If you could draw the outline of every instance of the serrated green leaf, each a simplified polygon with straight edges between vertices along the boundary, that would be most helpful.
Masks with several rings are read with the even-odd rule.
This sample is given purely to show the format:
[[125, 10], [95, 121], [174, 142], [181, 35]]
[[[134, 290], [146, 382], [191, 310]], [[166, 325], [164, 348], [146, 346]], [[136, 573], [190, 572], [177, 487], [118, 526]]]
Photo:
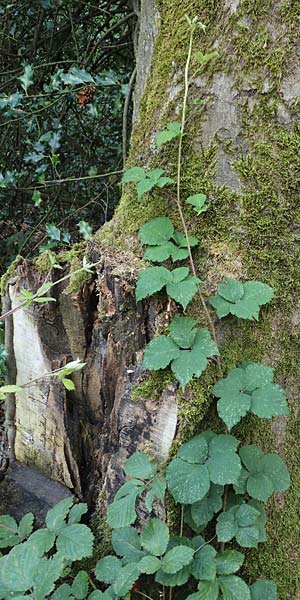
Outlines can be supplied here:
[[164, 369], [169, 365], [171, 361], [180, 356], [180, 350], [173, 340], [169, 337], [165, 336], [160, 336], [153, 339], [147, 346], [145, 350], [143, 362], [143, 367], [146, 369], [155, 370]]
[[196, 321], [188, 317], [174, 317], [170, 325], [170, 335], [171, 337], [179, 347], [184, 349], [191, 348], [194, 342], [197, 331], [194, 327], [196, 326]]
[[[32, 532], [34, 520], [34, 516], [33, 513], [27, 513], [27, 514], [23, 516], [19, 524], [18, 529], [18, 533], [22, 535], [23, 536], [29, 536]], [[1, 535], [1, 516], [0, 518], [0, 537]]]
[[146, 223], [140, 228], [139, 232], [139, 236], [142, 243], [152, 246], [159, 245], [169, 241], [172, 236], [174, 232], [174, 228], [172, 223], [170, 219], [166, 217], [159, 217], [151, 220]]
[[224, 576], [226, 575], [218, 577], [218, 582], [223, 594], [223, 600], [250, 600], [250, 590], [247, 584], [240, 578], [234, 575]]
[[114, 502], [131, 494], [132, 493], [136, 493], [136, 495], [140, 495], [144, 490], [146, 487], [143, 481], [136, 479], [132, 479], [130, 480], [125, 482], [119, 489], [115, 495], [114, 500]]
[[65, 527], [58, 535], [56, 542], [57, 550], [70, 561], [79, 560], [83, 558], [91, 556], [93, 551], [93, 543], [94, 537], [90, 529], [85, 524], [72, 524], [72, 525]]
[[124, 470], [127, 476], [135, 478], [145, 479], [149, 479], [155, 475], [157, 470], [157, 463], [147, 455], [142, 452], [136, 452], [125, 462]]
[[185, 201], [186, 204], [193, 206], [194, 210], [198, 215], [204, 212], [208, 209], [208, 205], [206, 205], [207, 196], [205, 194], [199, 193], [201, 194], [196, 194], [188, 197]]
[[155, 498], [163, 499], [165, 494], [166, 486], [166, 482], [165, 478], [157, 476], [153, 479], [152, 485], [150, 489], [147, 493], [145, 499], [145, 504], [148, 511], [151, 512], [153, 508], [153, 503]]
[[282, 492], [287, 490], [290, 485], [290, 477], [286, 466], [280, 457], [272, 453], [264, 455], [259, 448], [253, 445], [240, 448], [240, 455], [247, 472], [244, 476], [244, 480], [246, 484], [247, 491], [250, 496], [258, 500], [265, 501], [275, 492]]
[[174, 243], [172, 248], [171, 255], [173, 262], [184, 260], [189, 256], [188, 250], [184, 248], [178, 248]]
[[171, 494], [176, 501], [185, 504], [191, 504], [200, 500], [208, 493], [210, 486], [209, 474], [206, 465], [192, 464], [175, 457], [168, 465], [166, 475], [168, 488]]
[[282, 415], [289, 416], [290, 414], [288, 407], [285, 393], [279, 385], [271, 383], [261, 388], [254, 391], [252, 395], [251, 408], [251, 412], [262, 418], [271, 418], [274, 416], [278, 416]]
[[208, 581], [214, 581], [216, 577], [216, 562], [215, 558], [217, 553], [215, 549], [210, 545], [206, 545], [197, 552], [191, 567], [191, 573], [196, 579]]
[[157, 572], [161, 567], [161, 562], [158, 558], [153, 556], [147, 555], [147, 556], [143, 557], [139, 563], [138, 562], [138, 567], [141, 573], [149, 574], [153, 574]]
[[88, 506], [87, 503], [76, 503], [78, 504], [74, 504], [74, 505], [71, 509], [68, 516], [68, 525], [74, 524], [79, 522], [82, 516], [82, 515], [86, 514], [88, 510]]
[[227, 396], [221, 398], [217, 403], [217, 409], [219, 417], [221, 418], [227, 427], [229, 432], [241, 419], [244, 416], [249, 412], [251, 405], [251, 397], [246, 394], [239, 394], [235, 395], [231, 394], [229, 401]]
[[190, 569], [189, 565], [183, 568], [175, 574], [166, 573], [160, 569], [156, 574], [155, 581], [160, 584], [172, 587], [184, 585], [190, 578]]
[[8, 515], [0, 515], [0, 548], [7, 548], [15, 545], [23, 541], [23, 537], [18, 534], [18, 526], [14, 518]]
[[88, 575], [86, 571], [81, 570], [77, 574], [72, 584], [72, 593], [74, 594], [75, 598], [79, 600], [83, 600], [85, 599], [88, 592], [89, 584], [89, 580]]
[[95, 575], [96, 579], [107, 584], [110, 584], [115, 582], [117, 578], [119, 572], [122, 567], [122, 563], [121, 560], [114, 556], [106, 556], [99, 560], [96, 565], [95, 570]]
[[[244, 319], [258, 319], [259, 315], [259, 310], [261, 306], [269, 302], [272, 298], [274, 294], [274, 290], [266, 284], [256, 281], [249, 281], [243, 284], [229, 278], [225, 278], [225, 283], [221, 283], [218, 287], [218, 295], [210, 297], [210, 304], [216, 309], [219, 319], [229, 314], [231, 314]], [[227, 300], [224, 295], [232, 298], [238, 296], [241, 291], [240, 285], [243, 287], [243, 294], [238, 300], [232, 301]], [[228, 286], [230, 289], [226, 290]]]
[[237, 483], [241, 468], [241, 464], [239, 456], [236, 453], [236, 449], [239, 443], [237, 439], [232, 436], [224, 434], [221, 434], [214, 437], [209, 444], [209, 453], [210, 459], [207, 464], [211, 481], [216, 484], [221, 485], [232, 483]]
[[112, 545], [114, 550], [116, 554], [122, 557], [126, 557], [128, 562], [137, 562], [144, 556], [144, 552], [141, 549], [141, 544], [139, 536], [136, 530], [132, 527], [125, 527], [123, 528], [117, 529], [112, 532]]
[[140, 571], [138, 565], [135, 563], [129, 563], [120, 569], [116, 580], [113, 585], [113, 589], [116, 595], [120, 597], [124, 597], [131, 589], [134, 583], [136, 582], [140, 575]]
[[63, 583], [63, 584], [59, 586], [51, 596], [51, 600], [73, 600], [73, 596], [71, 596], [71, 586], [65, 583]]
[[146, 524], [140, 537], [142, 547], [152, 554], [156, 556], [161, 556], [165, 551], [167, 547], [169, 540], [169, 530], [167, 525], [162, 521], [158, 519], [149, 519]]
[[172, 282], [173, 279], [170, 271], [164, 267], [154, 266], [156, 267], [150, 267], [140, 272], [138, 278], [136, 288], [136, 296], [137, 302], [151, 295], [160, 290], [168, 283]]
[[219, 585], [217, 580], [213, 581], [201, 581], [199, 584], [198, 588], [199, 592], [194, 595], [195, 599], [196, 600], [218, 600], [219, 596]]
[[179, 137], [181, 134], [181, 124], [178, 122], [169, 122], [166, 129], [161, 131], [157, 134], [156, 140], [157, 144], [157, 148], [159, 148], [164, 144], [176, 137]]
[[162, 560], [161, 567], [164, 572], [168, 573], [173, 574], [181, 570], [185, 566], [189, 565], [193, 559], [194, 553], [194, 549], [191, 548], [184, 545], [180, 545], [168, 551], [165, 555]]
[[[175, 231], [173, 235], [173, 238], [177, 245], [182, 248], [186, 248], [189, 246], [188, 245], [185, 234], [179, 231]], [[192, 236], [188, 236], [188, 239], [190, 247], [192, 248], [198, 245], [199, 241], [196, 237]]]
[[114, 500], [114, 502], [108, 506], [107, 515], [107, 521], [111, 528], [121, 528], [126, 527], [132, 524], [136, 519], [136, 514], [135, 507], [136, 499], [140, 492], [140, 487], [135, 487], [130, 493], [123, 497]]
[[40, 553], [37, 547], [25, 542], [11, 549], [8, 555], [1, 559], [5, 574], [5, 584], [11, 592], [24, 592], [33, 587], [35, 576], [38, 570], [38, 565], [40, 561]]
[[275, 583], [271, 580], [257, 580], [250, 588], [251, 600], [277, 600], [278, 596], [277, 595], [277, 588]]
[[35, 600], [44, 600], [53, 590], [56, 582], [62, 575], [65, 565], [63, 557], [56, 553], [54, 556], [48, 559], [44, 557], [40, 559], [35, 572], [34, 577], [33, 587], [34, 591], [34, 596]]
[[187, 306], [195, 296], [198, 290], [198, 284], [200, 283], [200, 279], [198, 277], [190, 276], [190, 275], [183, 280], [177, 283], [167, 283], [166, 288], [167, 294], [173, 299], [180, 304], [183, 308], [185, 310]]
[[239, 570], [242, 565], [244, 561], [245, 556], [241, 552], [234, 550], [225, 550], [225, 551], [218, 553], [216, 557], [217, 574], [222, 575], [228, 575], [234, 573]]
[[228, 301], [232, 303], [236, 303], [237, 301], [241, 300], [244, 295], [244, 288], [243, 284], [238, 281], [228, 277], [224, 277], [224, 282], [218, 286], [218, 292], [221, 297]]
[[142, 180], [137, 183], [137, 188], [138, 200], [140, 200], [142, 196], [146, 193], [150, 191], [157, 185], [157, 181], [147, 177], [146, 178]]
[[137, 183], [144, 179], [146, 175], [144, 169], [140, 167], [133, 167], [127, 170], [126, 170], [123, 176], [121, 182], [126, 183], [132, 182]]
[[221, 513], [218, 517], [217, 521], [216, 530], [218, 541], [224, 543], [228, 542], [233, 539], [238, 531], [238, 526], [235, 520], [235, 514], [229, 511]]
[[[177, 247], [171, 242], [165, 242], [160, 245], [156, 246], [150, 246], [146, 251], [143, 257], [144, 260], [155, 262], [162, 262], [166, 260], [171, 256], [172, 256], [174, 262], [174, 256], [177, 256]], [[186, 256], [183, 257], [186, 258]]]
[[177, 457], [191, 464], [195, 463], [202, 464], [204, 463], [208, 455], [208, 446], [206, 441], [203, 435], [199, 434], [200, 435], [195, 436], [186, 442], [181, 445], [177, 453]]
[[49, 530], [55, 533], [59, 531], [62, 527], [66, 526], [65, 520], [68, 513], [74, 501], [73, 496], [69, 496], [61, 501], [52, 508], [48, 512], [46, 516], [46, 525]]
[[222, 498], [224, 488], [215, 484], [211, 484], [210, 489], [207, 495], [200, 501], [192, 504], [191, 509], [191, 516], [196, 526], [198, 527], [205, 523], [208, 523], [213, 517], [215, 512], [219, 512], [222, 508], [223, 501]]
[[88, 600], [112, 600], [113, 597], [107, 592], [102, 592], [98, 590], [94, 590], [88, 597]]
[[180, 353], [177, 358], [172, 361], [171, 365], [171, 369], [174, 374], [176, 378], [181, 384], [184, 390], [186, 386], [191, 380], [195, 374], [198, 378], [207, 366], [207, 359], [203, 354], [196, 351], [197, 350], [180, 350]]
[[53, 547], [55, 540], [55, 533], [50, 531], [45, 528], [36, 531], [31, 534], [29, 538], [27, 543], [36, 548], [36, 551], [41, 555], [49, 551]]

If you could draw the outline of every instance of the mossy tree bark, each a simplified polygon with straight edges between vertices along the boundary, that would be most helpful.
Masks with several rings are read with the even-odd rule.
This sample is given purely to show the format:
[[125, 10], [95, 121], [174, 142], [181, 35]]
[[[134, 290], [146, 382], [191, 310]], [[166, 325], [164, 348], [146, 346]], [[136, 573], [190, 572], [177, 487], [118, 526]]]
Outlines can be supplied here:
[[[262, 309], [259, 323], [245, 322], [232, 318], [216, 324], [224, 373], [244, 360], [261, 361], [275, 368], [277, 380], [288, 394], [292, 417], [263, 422], [252, 416], [233, 432], [243, 441], [256, 443], [266, 450], [278, 451], [288, 463], [293, 485], [286, 495], [277, 495], [268, 505], [268, 543], [249, 553], [246, 574], [250, 582], [261, 576], [276, 579], [281, 600], [300, 598], [299, 512], [300, 508], [299, 394], [300, 314], [299, 238], [300, 218], [299, 198], [300, 160], [298, 52], [299, 48], [300, 10], [299, 3], [291, 0], [157, 0], [156, 4], [142, 0], [140, 48], [149, 40], [148, 64], [155, 36], [150, 75], [139, 80], [139, 91], [144, 88], [128, 165], [163, 166], [169, 176], [176, 176], [177, 147], [174, 141], [157, 152], [154, 135], [170, 121], [180, 118], [183, 90], [183, 73], [189, 34], [185, 14], [198, 17], [208, 27], [205, 35], [198, 30], [194, 50], [218, 50], [218, 57], [199, 72], [199, 65], [193, 60], [182, 173], [183, 197], [199, 192], [208, 194], [210, 207], [205, 216], [197, 217], [192, 210], [185, 211], [189, 231], [202, 241], [194, 257], [205, 293], [210, 294], [224, 275], [264, 281], [276, 288], [276, 298], [268, 308]], [[69, 432], [71, 454], [80, 472], [85, 467], [84, 457], [93, 452], [96, 457], [90, 470], [93, 490], [99, 478], [99, 505], [104, 490], [108, 497], [120, 479], [122, 460], [137, 446], [141, 447], [150, 441], [161, 456], [165, 455], [175, 431], [178, 406], [178, 436], [182, 439], [204, 428], [218, 426], [210, 390], [217, 377], [216, 365], [212, 364], [199, 381], [192, 382], [183, 393], [175, 389], [170, 375], [141, 375], [139, 363], [144, 345], [162, 323], [165, 300], [161, 296], [151, 303], [136, 307], [133, 294], [134, 278], [140, 265], [137, 233], [140, 225], [153, 216], [169, 215], [179, 228], [180, 222], [171, 188], [148, 195], [138, 204], [133, 186], [126, 186], [114, 219], [99, 232], [89, 246], [88, 255], [94, 259], [102, 257], [96, 284], [100, 293], [100, 311], [85, 323], [85, 314], [94, 306], [81, 291], [65, 291], [61, 300], [63, 327], [68, 342], [66, 349], [75, 359], [84, 338], [85, 347], [82, 357], [88, 360], [87, 375], [72, 409], [65, 405], [64, 431]], [[82, 450], [76, 445], [75, 411], [85, 424], [80, 433]], [[188, 312], [204, 324], [205, 316], [197, 303], [193, 303]], [[164, 434], [168, 443], [161, 441]]]
[[[169, 121], [180, 119], [183, 91], [183, 71], [188, 42], [188, 30], [185, 13], [191, 18], [197, 15], [207, 27], [206, 35], [199, 31], [194, 50], [210, 51], [217, 48], [219, 57], [199, 72], [196, 61], [192, 62], [187, 128], [184, 144], [183, 197], [199, 192], [208, 194], [211, 209], [201, 218], [186, 210], [189, 232], [201, 238], [201, 246], [195, 256], [200, 276], [205, 282], [206, 291], [211, 292], [225, 275], [243, 279], [257, 279], [273, 285], [277, 297], [270, 307], [262, 311], [259, 323], [245, 323], [232, 318], [217, 327], [224, 371], [244, 360], [262, 361], [275, 367], [276, 378], [288, 394], [292, 417], [275, 419], [270, 425], [255, 418], [247, 419], [244, 426], [235, 431], [245, 441], [256, 442], [265, 449], [278, 451], [288, 463], [292, 478], [292, 488], [285, 496], [277, 496], [269, 505], [268, 543], [250, 554], [247, 569], [250, 579], [263, 575], [277, 580], [281, 600], [300, 597], [300, 570], [299, 521], [300, 499], [299, 405], [300, 303], [299, 235], [300, 231], [299, 184], [300, 171], [299, 96], [299, 60], [300, 4], [289, 0], [182, 0], [158, 0], [159, 21], [151, 72], [141, 104], [138, 127], [134, 135], [129, 165], [163, 166], [170, 177], [176, 174], [176, 143], [170, 143], [157, 152], [154, 141], [156, 133]], [[168, 215], [179, 224], [172, 190], [151, 194], [139, 205], [132, 189], [126, 188], [114, 221], [98, 237], [108, 244], [115, 239], [126, 246], [129, 232], [135, 238], [138, 226], [153, 216]], [[210, 387], [216, 376], [216, 369], [212, 366], [201, 380], [190, 385], [179, 401], [181, 435], [185, 436], [210, 423], [209, 419], [215, 419], [213, 409], [207, 410]], [[194, 304], [188, 312], [202, 320], [201, 308]], [[200, 106], [194, 100], [204, 101]]]

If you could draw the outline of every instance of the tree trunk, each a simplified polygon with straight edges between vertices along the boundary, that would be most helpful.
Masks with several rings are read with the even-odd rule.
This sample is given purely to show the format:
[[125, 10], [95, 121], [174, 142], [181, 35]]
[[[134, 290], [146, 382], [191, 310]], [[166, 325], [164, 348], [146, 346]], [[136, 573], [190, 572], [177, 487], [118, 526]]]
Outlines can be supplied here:
[[[201, 246], [195, 253], [196, 264], [206, 292], [210, 294], [225, 275], [244, 280], [255, 279], [266, 282], [276, 289], [276, 298], [270, 307], [263, 309], [258, 324], [229, 318], [217, 328], [224, 372], [246, 360], [261, 361], [275, 368], [276, 380], [287, 391], [292, 417], [274, 419], [272, 424], [248, 417], [235, 433], [243, 441], [257, 443], [265, 450], [279, 452], [288, 464], [292, 479], [291, 490], [285, 495], [277, 495], [269, 504], [268, 542], [250, 553], [245, 570], [250, 582], [260, 576], [273, 578], [278, 584], [280, 600], [300, 598], [299, 509], [300, 465], [299, 436], [299, 382], [298, 363], [300, 352], [299, 208], [300, 146], [298, 99], [299, 95], [298, 60], [300, 9], [294, 0], [160, 0], [154, 5], [143, 0], [139, 57], [147, 73], [151, 52], [153, 31], [156, 35], [151, 71], [145, 87], [145, 77], [140, 78], [138, 96], [145, 89], [139, 108], [139, 120], [133, 137], [129, 165], [162, 166], [171, 177], [176, 174], [177, 149], [174, 141], [158, 151], [154, 143], [156, 134], [166, 123], [180, 118], [183, 93], [183, 72], [188, 46], [188, 29], [185, 14], [192, 18], [196, 15], [208, 27], [205, 35], [199, 30], [195, 42], [195, 50], [218, 50], [218, 57], [200, 70], [196, 60], [192, 61], [187, 127], [183, 148], [183, 197], [199, 192], [208, 194], [210, 208], [204, 216], [198, 217], [191, 210], [186, 213], [189, 232], [201, 239]], [[26, 398], [18, 395], [16, 410], [16, 452], [19, 459], [35, 463], [53, 476], [101, 503], [110, 498], [122, 477], [122, 463], [135, 448], [151, 444], [159, 457], [166, 457], [177, 426], [181, 439], [214, 423], [216, 418], [211, 402], [210, 389], [217, 376], [215, 365], [182, 393], [169, 375], [147, 375], [141, 371], [140, 362], [143, 348], [164, 318], [165, 300], [161, 296], [154, 301], [136, 305], [134, 298], [134, 282], [140, 265], [137, 233], [140, 225], [153, 216], [168, 215], [179, 225], [172, 188], [156, 191], [139, 204], [133, 187], [126, 185], [114, 219], [99, 232], [88, 246], [88, 257], [100, 260], [95, 282], [87, 282], [76, 291], [59, 290], [59, 301], [46, 318], [47, 308], [23, 311], [15, 322], [15, 352], [18, 382], [31, 374], [30, 368], [21, 376], [29, 338], [32, 342], [30, 366], [39, 352], [39, 368], [45, 371], [62, 361], [79, 356], [88, 363], [83, 375], [79, 375], [76, 394], [66, 393], [56, 384], [43, 383], [37, 394], [30, 389]], [[36, 286], [41, 278], [36, 269], [29, 266], [24, 276]], [[201, 307], [194, 304], [189, 313], [204, 322]], [[11, 287], [11, 301], [17, 302]]]

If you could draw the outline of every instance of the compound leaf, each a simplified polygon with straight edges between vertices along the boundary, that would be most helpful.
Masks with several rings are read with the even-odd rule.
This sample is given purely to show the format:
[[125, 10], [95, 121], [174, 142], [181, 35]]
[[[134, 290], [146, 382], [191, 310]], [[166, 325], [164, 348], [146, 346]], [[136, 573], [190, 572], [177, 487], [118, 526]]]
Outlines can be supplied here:
[[196, 194], [188, 197], [185, 201], [186, 204], [193, 206], [194, 211], [199, 215], [200, 214], [204, 212], [208, 209], [208, 205], [206, 203], [207, 197], [205, 194], [199, 193], [201, 194]]
[[170, 219], [166, 217], [159, 217], [151, 220], [146, 223], [140, 228], [139, 235], [140, 239], [143, 244], [151, 245], [152, 246], [159, 245], [170, 240], [174, 232], [174, 228], [172, 223]]
[[211, 305], [216, 309], [218, 317], [221, 318], [229, 314], [246, 319], [258, 319], [259, 315], [259, 310], [261, 306], [269, 302], [273, 297], [274, 291], [269, 285], [256, 281], [248, 281], [243, 284], [231, 278], [226, 277], [222, 283], [218, 287], [218, 294], [210, 298]]
[[226, 575], [218, 577], [218, 582], [220, 587], [222, 591], [224, 600], [250, 600], [250, 590], [247, 584], [240, 578], [234, 575], [224, 576]]
[[188, 317], [174, 317], [170, 325], [170, 336], [180, 348], [186, 349], [191, 348], [195, 340], [197, 330], [195, 329], [196, 321]]
[[198, 285], [200, 282], [200, 278], [190, 275], [183, 280], [177, 283], [168, 283], [166, 287], [167, 294], [173, 299], [180, 304], [183, 308], [185, 310], [187, 306], [191, 301], [196, 294], [198, 289]]
[[202, 499], [208, 493], [210, 486], [210, 481], [208, 471], [205, 465], [189, 463], [179, 458], [175, 458], [168, 464], [166, 475], [168, 487], [171, 494], [176, 501], [185, 504], [192, 504]]
[[46, 516], [46, 525], [49, 531], [56, 533], [63, 528], [66, 524], [65, 520], [68, 513], [74, 501], [73, 496], [69, 496], [61, 501], [52, 508], [48, 512]]
[[89, 584], [89, 580], [88, 575], [85, 571], [81, 570], [77, 574], [72, 584], [72, 592], [77, 600], [85, 600], [86, 597], [88, 592]]
[[140, 167], [133, 167], [125, 171], [125, 172], [122, 178], [122, 183], [127, 183], [132, 182], [137, 183], [143, 179], [144, 179], [146, 175], [144, 169]]
[[139, 563], [138, 562], [138, 567], [141, 573], [149, 574], [153, 574], [157, 572], [161, 567], [161, 560], [154, 556], [146, 555], [148, 556], [143, 557]]
[[149, 456], [142, 452], [135, 452], [126, 462], [124, 468], [126, 475], [130, 477], [144, 479], [148, 479], [152, 477], [156, 474], [157, 468], [157, 464]]
[[147, 346], [145, 350], [143, 362], [143, 366], [145, 369], [156, 370], [163, 369], [167, 367], [170, 363], [173, 360], [180, 356], [180, 350], [173, 340], [169, 337], [163, 335], [153, 339]]
[[114, 583], [121, 568], [122, 568], [122, 564], [121, 560], [114, 556], [106, 556], [99, 560], [96, 565], [95, 570], [95, 576], [97, 580], [108, 584]]
[[216, 558], [217, 568], [217, 573], [220, 575], [228, 575], [234, 573], [239, 570], [242, 565], [244, 561], [245, 556], [241, 552], [234, 550], [227, 550], [217, 554]]
[[59, 534], [56, 541], [57, 550], [66, 558], [73, 561], [82, 559], [82, 558], [91, 556], [93, 549], [93, 535], [90, 529], [85, 524], [73, 524], [64, 528]]
[[169, 540], [169, 530], [167, 525], [162, 521], [158, 519], [149, 519], [146, 524], [140, 537], [142, 547], [152, 554], [156, 556], [161, 556], [166, 550]]
[[144, 555], [143, 551], [141, 549], [141, 544], [139, 536], [135, 528], [131, 527], [126, 527], [117, 529], [112, 532], [112, 545], [114, 550], [116, 554], [122, 557], [126, 557], [128, 562], [132, 562], [140, 560]]
[[181, 570], [185, 566], [191, 563], [194, 555], [194, 549], [183, 545], [179, 545], [172, 549], [167, 552], [162, 560], [161, 567], [164, 572], [168, 573], [173, 574]]
[[136, 288], [136, 296], [137, 302], [156, 292], [161, 290], [166, 284], [173, 281], [172, 273], [164, 267], [158, 266], [153, 266], [155, 267], [150, 267], [140, 272], [138, 278]]
[[160, 148], [161, 146], [162, 145], [176, 137], [179, 137], [181, 134], [181, 124], [178, 122], [169, 122], [166, 129], [159, 132], [158, 133], [156, 139], [157, 143], [157, 147]]
[[118, 573], [116, 580], [113, 585], [113, 589], [115, 593], [118, 597], [124, 597], [131, 590], [134, 583], [136, 582], [140, 575], [140, 571], [138, 565], [135, 563], [129, 563], [121, 568]]

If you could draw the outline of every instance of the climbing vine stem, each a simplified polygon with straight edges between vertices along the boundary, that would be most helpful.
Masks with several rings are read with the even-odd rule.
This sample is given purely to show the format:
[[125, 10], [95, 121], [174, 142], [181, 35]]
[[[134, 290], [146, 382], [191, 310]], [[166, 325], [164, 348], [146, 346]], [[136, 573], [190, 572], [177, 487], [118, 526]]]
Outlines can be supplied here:
[[[186, 241], [191, 269], [194, 276], [197, 277], [197, 274], [194, 261], [186, 223], [182, 208], [181, 197], [181, 182], [182, 160], [182, 148], [185, 129], [187, 107], [189, 87], [189, 73], [192, 54], [194, 36], [196, 28], [199, 23], [195, 20], [191, 21], [188, 19], [190, 30], [189, 47], [185, 66], [184, 87], [184, 94], [182, 110], [181, 125], [178, 147], [177, 176], [177, 188], [176, 203], [183, 229]], [[212, 336], [216, 345], [217, 345], [217, 341], [215, 328], [204, 298], [199, 288], [198, 293]], [[221, 378], [222, 374], [221, 359], [217, 356], [217, 363], [218, 373]]]

